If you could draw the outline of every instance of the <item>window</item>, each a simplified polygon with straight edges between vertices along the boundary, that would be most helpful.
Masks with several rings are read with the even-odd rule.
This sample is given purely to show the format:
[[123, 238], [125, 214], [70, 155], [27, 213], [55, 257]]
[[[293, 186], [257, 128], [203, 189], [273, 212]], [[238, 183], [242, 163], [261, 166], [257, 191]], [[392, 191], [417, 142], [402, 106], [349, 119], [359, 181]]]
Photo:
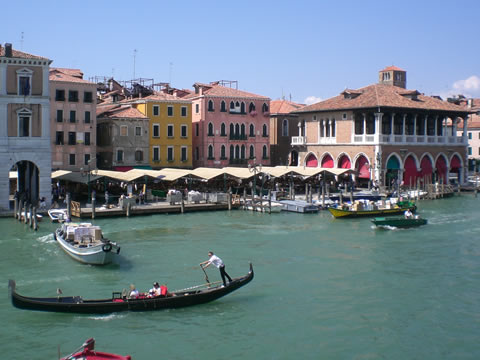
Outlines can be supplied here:
[[187, 117], [187, 108], [186, 106], [182, 106], [181, 109], [181, 116], [183, 117]]
[[84, 103], [92, 103], [93, 101], [93, 99], [92, 92], [86, 91], [84, 93]]
[[135, 136], [141, 136], [142, 134], [142, 127], [136, 126], [135, 129]]
[[289, 136], [289, 124], [288, 119], [284, 119], [282, 125], [282, 136], [287, 137]]
[[269, 112], [269, 108], [267, 104], [265, 102], [262, 106], [262, 112], [265, 114]]
[[17, 70], [17, 77], [18, 95], [28, 96], [31, 95], [31, 84], [33, 72], [33, 71], [30, 70], [25, 68], [23, 69]]
[[472, 148], [470, 147], [468, 147], [468, 155], [472, 155]]
[[127, 125], [121, 125], [120, 128], [120, 136], [128, 136], [128, 129]]
[[472, 134], [470, 131], [468, 134], [468, 139], [472, 140], [470, 139], [472, 139]]
[[70, 113], [70, 120], [69, 118], [70, 123], [75, 123], [76, 121], [76, 112], [75, 110], [71, 110]]
[[57, 90], [59, 89], [56, 90], [55, 101], [65, 101], [65, 90]]
[[69, 154], [69, 165], [75, 165], [75, 154]]
[[250, 145], [249, 158], [251, 159], [255, 158], [255, 154], [254, 147], [253, 145]]
[[222, 145], [221, 148], [221, 153], [220, 157], [222, 160], [226, 159], [226, 149], [225, 145]]
[[156, 162], [158, 162], [160, 159], [160, 150], [158, 146], [154, 146], [153, 149], [153, 155], [152, 160]]
[[85, 123], [90, 123], [91, 121], [91, 115], [90, 111], [85, 111]]
[[168, 146], [167, 151], [167, 161], [169, 162], [173, 162], [174, 160], [174, 150], [173, 146]]
[[225, 136], [227, 135], [226, 132], [226, 127], [225, 123], [222, 123], [221, 126], [221, 136]]
[[182, 162], [186, 162], [187, 160], [187, 148], [186, 146], [182, 146], [181, 149], [181, 160]]
[[159, 115], [159, 111], [160, 109], [158, 105], [154, 105], [153, 108], [153, 114], [154, 116], [158, 116]]
[[69, 132], [68, 135], [68, 145], [75, 145], [76, 143], [76, 133], [74, 132]]
[[91, 145], [90, 142], [90, 132], [85, 132], [84, 136], [85, 136], [84, 140], [84, 144], [87, 146]]
[[267, 159], [268, 158], [267, 147], [266, 145], [263, 146], [263, 150], [262, 155], [263, 159]]
[[57, 110], [57, 114], [56, 119], [57, 122], [63, 122], [63, 110]]
[[199, 160], [199, 149], [197, 146], [195, 149], [195, 160]]
[[332, 137], [336, 137], [336, 124], [335, 119], [332, 119], [331, 122], [331, 135]]
[[70, 90], [69, 91], [69, 97], [68, 101], [71, 102], [78, 102], [78, 91]]
[[182, 138], [186, 138], [187, 136], [187, 125], [181, 125], [181, 136]]
[[158, 124], [153, 124], [153, 137], [159, 137], [160, 135], [160, 125]]
[[135, 161], [139, 162], [142, 161], [143, 161], [143, 151], [139, 150], [136, 150], [135, 153]]
[[249, 113], [255, 112], [256, 110], [255, 104], [252, 102], [250, 102], [249, 107]]
[[226, 106], [226, 102], [222, 100], [221, 105], [220, 113], [221, 112], [225, 112], [227, 111]]
[[172, 124], [168, 124], [167, 129], [167, 137], [171, 138], [174, 137], [174, 125]]
[[173, 115], [173, 106], [168, 106], [167, 109], [167, 115], [170, 117], [174, 116]]
[[241, 128], [240, 126], [241, 132], [240, 130], [241, 139], [246, 139], [246, 131], [245, 124], [241, 124]]
[[345, 119], [343, 120], [347, 119], [347, 114], [345, 113], [342, 114], [342, 119]]
[[250, 124], [249, 129], [249, 136], [251, 137], [255, 137], [255, 129], [253, 124]]
[[[240, 106], [240, 113], [245, 114], [245, 104], [243, 101]], [[238, 105], [238, 102], [237, 103]]]
[[213, 125], [214, 124], [210, 123], [208, 125], [208, 136], [214, 136], [214, 130]]
[[229, 150], [230, 155], [230, 159], [234, 159], [234, 146], [232, 145], [230, 145], [230, 152]]
[[240, 157], [241, 159], [245, 159], [245, 154], [246, 150], [245, 145], [242, 145], [241, 148], [241, 155]]
[[64, 135], [63, 131], [57, 131], [56, 133], [56, 137], [55, 144], [58, 145], [63, 145], [64, 143]]
[[199, 136], [199, 124], [197, 123], [196, 122], [195, 127], [196, 136]]
[[213, 112], [214, 110], [214, 102], [211, 100], [209, 100], [208, 103], [208, 111]]
[[213, 145], [209, 145], [208, 148], [208, 160], [213, 160], [214, 158], [214, 150]]
[[123, 150], [119, 149], [117, 151], [117, 158], [116, 156], [117, 162], [123, 162], [124, 153]]
[[90, 159], [91, 158], [90, 154], [85, 154], [84, 157], [84, 165], [89, 165]]
[[195, 105], [196, 113], [199, 113], [199, 104], [197, 104]]
[[263, 126], [262, 135], [263, 137], [267, 137], [268, 135], [267, 126], [265, 123]]

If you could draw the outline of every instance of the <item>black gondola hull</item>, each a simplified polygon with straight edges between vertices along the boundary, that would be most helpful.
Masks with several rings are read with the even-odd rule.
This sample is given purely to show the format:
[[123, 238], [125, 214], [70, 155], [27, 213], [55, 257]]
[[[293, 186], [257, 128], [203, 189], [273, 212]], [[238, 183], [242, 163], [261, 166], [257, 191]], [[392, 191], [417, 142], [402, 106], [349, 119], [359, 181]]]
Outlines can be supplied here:
[[12, 303], [16, 308], [30, 310], [56, 312], [90, 314], [106, 314], [127, 311], [151, 311], [178, 308], [198, 305], [210, 302], [220, 298], [232, 292], [249, 283], [254, 278], [253, 268], [250, 264], [250, 271], [246, 276], [235, 279], [225, 287], [218, 286], [209, 288], [202, 290], [181, 291], [172, 296], [138, 299], [117, 298], [96, 300], [85, 300], [78, 296], [72, 297], [39, 298], [22, 296], [15, 291], [15, 281], [9, 280], [9, 289]]

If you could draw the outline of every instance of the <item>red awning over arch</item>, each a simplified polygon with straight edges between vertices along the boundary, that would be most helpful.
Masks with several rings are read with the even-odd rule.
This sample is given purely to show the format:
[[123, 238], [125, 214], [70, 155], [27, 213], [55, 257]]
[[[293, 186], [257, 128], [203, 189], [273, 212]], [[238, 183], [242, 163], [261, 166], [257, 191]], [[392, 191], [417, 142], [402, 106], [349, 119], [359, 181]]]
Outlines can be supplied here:
[[326, 168], [332, 168], [334, 167], [334, 163], [332, 157], [329, 155], [325, 155], [322, 160], [321, 167]]
[[455, 155], [451, 160], [450, 165], [450, 169], [453, 170], [457, 170], [461, 168], [461, 162], [457, 155]]
[[307, 159], [306, 162], [306, 166], [309, 167], [318, 167], [318, 161], [315, 155], [314, 154], [310, 154]]
[[359, 178], [370, 179], [369, 163], [367, 158], [364, 156], [362, 156], [357, 159], [356, 164], [356, 168], [358, 172], [358, 176]]
[[443, 178], [443, 181], [446, 182], [446, 178], [447, 168], [445, 160], [442, 155], [436, 160], [436, 164], [435, 165], [438, 178]]
[[414, 184], [415, 184], [418, 173], [416, 165], [415, 160], [412, 156], [410, 156], [405, 160], [404, 169], [404, 175], [403, 180], [405, 185], [410, 186]]
[[421, 166], [420, 176], [428, 176], [432, 174], [433, 173], [433, 169], [431, 161], [429, 157], [427, 156], [426, 156], [422, 159], [421, 163], [420, 168]]
[[351, 163], [349, 159], [346, 155], [344, 155], [340, 158], [339, 163], [339, 168], [350, 169], [351, 167]]

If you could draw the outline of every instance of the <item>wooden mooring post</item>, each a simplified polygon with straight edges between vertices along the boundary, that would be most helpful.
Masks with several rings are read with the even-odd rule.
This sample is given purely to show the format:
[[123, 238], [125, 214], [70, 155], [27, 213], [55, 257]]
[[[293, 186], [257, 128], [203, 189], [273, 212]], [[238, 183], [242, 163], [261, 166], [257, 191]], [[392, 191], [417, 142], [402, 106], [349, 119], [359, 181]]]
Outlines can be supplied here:
[[96, 211], [96, 200], [93, 196], [92, 199], [92, 203], [91, 201], [92, 209], [92, 219], [95, 219]]
[[33, 215], [33, 219], [32, 224], [33, 224], [33, 228], [36, 232], [38, 229], [38, 225], [37, 212], [37, 208], [35, 205], [32, 210]]
[[232, 193], [230, 190], [227, 194], [227, 200], [228, 206], [228, 210], [231, 210], [232, 208]]
[[14, 200], [14, 211], [13, 215], [15, 219], [17, 216], [18, 206], [18, 202], [17, 195]]

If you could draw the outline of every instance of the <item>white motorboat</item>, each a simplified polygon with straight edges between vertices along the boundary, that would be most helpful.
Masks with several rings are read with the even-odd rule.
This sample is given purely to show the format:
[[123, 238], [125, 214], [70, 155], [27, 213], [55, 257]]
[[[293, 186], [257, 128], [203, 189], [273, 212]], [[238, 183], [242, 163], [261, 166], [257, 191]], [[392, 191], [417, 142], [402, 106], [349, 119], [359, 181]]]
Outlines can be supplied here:
[[278, 213], [282, 211], [283, 210], [283, 206], [276, 202], [271, 202], [270, 205], [268, 201], [256, 201], [254, 207], [251, 201], [249, 201], [245, 204], [245, 208], [252, 211], [254, 210], [259, 212], [274, 213]]
[[103, 238], [102, 232], [99, 226], [95, 226], [90, 223], [76, 223], [66, 222], [53, 233], [55, 238], [65, 252], [77, 261], [87, 264], [98, 265], [104, 265], [112, 262], [115, 255], [120, 252], [120, 248], [116, 242], [112, 242], [107, 239]]
[[[38, 222], [42, 221], [43, 217], [41, 214], [36, 214], [37, 222]], [[25, 219], [25, 213], [23, 210], [20, 215], [20, 218], [23, 222]], [[30, 217], [30, 212], [27, 212], [27, 219], [31, 218]]]
[[64, 209], [50, 209], [49, 211], [48, 209], [48, 214], [52, 221], [53, 222], [62, 222], [66, 220], [67, 218], [67, 211]]

